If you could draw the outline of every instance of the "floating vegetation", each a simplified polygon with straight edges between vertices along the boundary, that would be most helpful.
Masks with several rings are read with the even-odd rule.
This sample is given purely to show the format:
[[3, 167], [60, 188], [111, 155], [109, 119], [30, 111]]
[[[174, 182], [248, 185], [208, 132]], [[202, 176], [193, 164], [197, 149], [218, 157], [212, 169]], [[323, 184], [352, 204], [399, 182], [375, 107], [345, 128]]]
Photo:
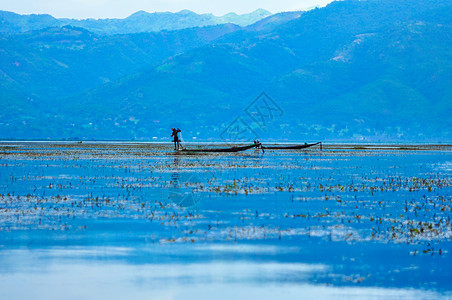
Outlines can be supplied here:
[[[95, 235], [99, 229], [90, 232], [91, 227], [98, 228], [102, 223], [104, 233], [116, 232], [110, 221], [128, 221], [134, 229], [136, 238], [161, 243], [231, 242], [257, 240], [276, 240], [302, 238], [318, 238], [333, 242], [360, 243], [402, 243], [413, 245], [412, 255], [430, 254], [445, 255], [448, 249], [434, 247], [439, 243], [452, 241], [452, 199], [451, 194], [452, 174], [450, 170], [438, 167], [438, 163], [448, 163], [451, 153], [449, 147], [393, 146], [378, 149], [374, 146], [326, 146], [323, 151], [269, 151], [264, 154], [258, 151], [229, 154], [174, 155], [167, 145], [138, 143], [122, 144], [70, 143], [4, 143], [0, 150], [0, 231], [4, 233], [43, 231], [82, 232]], [[358, 283], [361, 278], [348, 279]]]

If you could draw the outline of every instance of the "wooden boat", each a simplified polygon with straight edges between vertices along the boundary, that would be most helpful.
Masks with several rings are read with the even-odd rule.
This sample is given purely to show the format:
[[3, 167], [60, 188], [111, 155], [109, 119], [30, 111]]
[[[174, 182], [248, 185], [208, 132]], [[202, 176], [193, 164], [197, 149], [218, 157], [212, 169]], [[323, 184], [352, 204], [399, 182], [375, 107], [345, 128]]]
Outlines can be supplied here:
[[318, 143], [307, 144], [288, 146], [262, 146], [263, 149], [282, 149], [295, 150], [307, 148], [320, 144], [320, 148], [322, 151], [322, 143], [320, 142], [316, 142]]
[[181, 152], [192, 153], [212, 152], [238, 152], [247, 150], [253, 148], [260, 148], [262, 144], [254, 142], [256, 143], [254, 143], [246, 146], [236, 146], [228, 148], [220, 148], [200, 149], [184, 149], [180, 150]]

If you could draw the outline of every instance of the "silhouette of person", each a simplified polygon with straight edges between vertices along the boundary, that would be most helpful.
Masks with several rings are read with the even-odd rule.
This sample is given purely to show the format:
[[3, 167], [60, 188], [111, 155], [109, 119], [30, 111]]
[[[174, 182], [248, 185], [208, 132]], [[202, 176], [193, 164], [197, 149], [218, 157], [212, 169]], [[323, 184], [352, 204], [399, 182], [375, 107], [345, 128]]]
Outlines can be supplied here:
[[179, 150], [180, 146], [180, 142], [179, 140], [178, 133], [182, 131], [178, 128], [177, 129], [173, 128], [172, 128], [172, 133], [171, 137], [174, 137], [173, 142], [174, 140], [174, 145], [175, 149], [173, 150]]

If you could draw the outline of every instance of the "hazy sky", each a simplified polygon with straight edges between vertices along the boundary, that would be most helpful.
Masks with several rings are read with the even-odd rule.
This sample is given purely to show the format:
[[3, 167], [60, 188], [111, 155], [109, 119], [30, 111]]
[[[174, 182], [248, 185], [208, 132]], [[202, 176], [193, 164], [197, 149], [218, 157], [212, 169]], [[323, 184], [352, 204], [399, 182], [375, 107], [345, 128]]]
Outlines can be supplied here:
[[123, 18], [139, 10], [144, 10], [149, 12], [162, 11], [167, 11], [176, 12], [184, 9], [188, 9], [200, 13], [212, 13], [216, 15], [223, 15], [229, 12], [243, 13], [247, 13], [259, 8], [262, 8], [274, 13], [282, 11], [301, 10], [317, 6], [322, 6], [332, 1], [330, 0], [238, 0], [134, 0], [0, 0], [0, 10], [12, 11], [20, 14], [43, 13], [51, 14], [56, 17], [83, 18]]

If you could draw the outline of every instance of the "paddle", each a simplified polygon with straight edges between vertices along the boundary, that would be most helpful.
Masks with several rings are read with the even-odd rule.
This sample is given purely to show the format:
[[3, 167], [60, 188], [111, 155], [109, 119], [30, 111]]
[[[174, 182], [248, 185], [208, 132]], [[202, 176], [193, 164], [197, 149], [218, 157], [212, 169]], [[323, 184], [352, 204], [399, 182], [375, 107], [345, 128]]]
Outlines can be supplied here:
[[182, 149], [183, 151], [184, 149], [182, 142], [183, 144], [184, 142], [182, 136], [182, 132], [181, 131], [179, 132], [180, 134], [179, 144]]

